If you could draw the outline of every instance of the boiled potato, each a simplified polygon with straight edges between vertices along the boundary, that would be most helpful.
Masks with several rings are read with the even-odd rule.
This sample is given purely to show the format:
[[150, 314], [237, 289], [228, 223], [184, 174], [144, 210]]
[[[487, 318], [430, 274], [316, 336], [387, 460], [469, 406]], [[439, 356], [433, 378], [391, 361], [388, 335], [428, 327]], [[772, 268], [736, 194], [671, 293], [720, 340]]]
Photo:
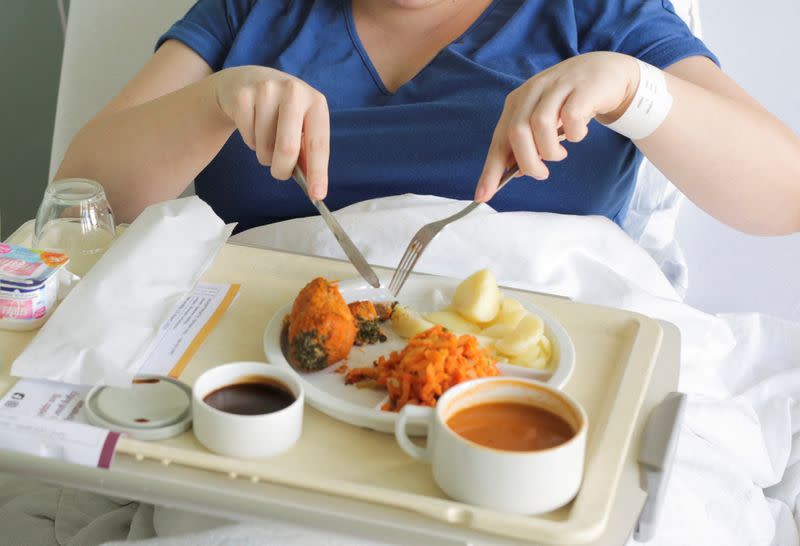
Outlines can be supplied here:
[[543, 355], [542, 354], [540, 344], [536, 343], [527, 348], [527, 350], [520, 354], [509, 358], [509, 362], [516, 365], [527, 367], [534, 367], [530, 365]]
[[500, 339], [504, 337], [513, 331], [514, 327], [506, 324], [501, 324], [495, 323], [488, 327], [481, 330], [480, 333], [483, 336], [496, 339]]
[[508, 362], [508, 357], [504, 355], [497, 350], [495, 346], [495, 340], [490, 340], [485, 344], [481, 344], [482, 348], [494, 359], [498, 362]]
[[495, 345], [500, 352], [509, 356], [517, 356], [523, 354], [532, 346], [538, 343], [544, 332], [544, 325], [541, 318], [536, 315], [528, 313], [510, 333], [495, 343]]
[[482, 324], [482, 328], [486, 329], [496, 325], [503, 325], [512, 328], [516, 327], [519, 322], [527, 313], [520, 302], [511, 298], [506, 298], [501, 301], [500, 308], [498, 314], [491, 322]]
[[524, 310], [524, 307], [519, 301], [512, 298], [504, 298], [501, 303], [500, 315], [507, 314], [512, 312]]
[[550, 339], [546, 335], [542, 335], [541, 339], [539, 343], [540, 347], [541, 347], [542, 355], [549, 361], [552, 355], [552, 345]]
[[456, 334], [477, 334], [481, 331], [479, 326], [467, 320], [457, 313], [452, 311], [437, 311], [423, 315], [424, 319], [432, 323], [441, 325], [445, 328]]
[[506, 313], [501, 312], [492, 323], [492, 325], [502, 325], [507, 326], [512, 329], [517, 327], [520, 322], [528, 313], [525, 309], [521, 309], [519, 310], [513, 310]]
[[502, 298], [495, 276], [490, 270], [484, 269], [473, 274], [463, 281], [456, 287], [452, 302], [453, 309], [466, 319], [475, 323], [488, 323], [494, 320], [498, 314]]
[[494, 339], [484, 336], [480, 334], [474, 334], [474, 336], [481, 347], [489, 351], [490, 355], [494, 353], [493, 348], [494, 343]]
[[393, 328], [397, 334], [404, 338], [410, 338], [434, 326], [434, 324], [426, 320], [417, 312], [401, 305], [396, 305], [393, 311], [391, 319]]
[[519, 366], [543, 370], [547, 368], [548, 366], [549, 359], [545, 357], [541, 350], [540, 344], [534, 344], [530, 349], [522, 354], [509, 358], [509, 363]]

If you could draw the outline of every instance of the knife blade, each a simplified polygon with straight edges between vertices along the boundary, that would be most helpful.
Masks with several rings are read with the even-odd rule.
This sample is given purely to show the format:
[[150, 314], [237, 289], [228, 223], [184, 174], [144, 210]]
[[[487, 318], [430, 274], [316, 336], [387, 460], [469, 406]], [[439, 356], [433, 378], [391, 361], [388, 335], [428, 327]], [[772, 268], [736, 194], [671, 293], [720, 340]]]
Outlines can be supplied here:
[[375, 272], [332, 214], [323, 201], [314, 199], [309, 196], [307, 183], [304, 174], [298, 165], [293, 172], [293, 178], [316, 208], [352, 264], [364, 279], [371, 285], [376, 288], [380, 288], [380, 282]]

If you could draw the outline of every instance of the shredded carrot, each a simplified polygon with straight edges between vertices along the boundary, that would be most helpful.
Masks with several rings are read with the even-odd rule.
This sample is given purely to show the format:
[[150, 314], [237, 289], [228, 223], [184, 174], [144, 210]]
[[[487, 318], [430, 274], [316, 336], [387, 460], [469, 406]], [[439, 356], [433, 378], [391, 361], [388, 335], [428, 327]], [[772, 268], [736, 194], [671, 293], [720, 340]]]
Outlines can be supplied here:
[[335, 372], [336, 373], [343, 374], [347, 372], [348, 371], [348, 367], [347, 364], [342, 364], [334, 370]]
[[483, 377], [500, 375], [496, 363], [480, 346], [473, 335], [457, 336], [438, 325], [432, 328], [411, 338], [404, 350], [392, 352], [388, 357], [382, 356], [371, 367], [351, 369], [345, 377], [345, 382], [349, 384], [373, 381], [380, 387], [386, 388], [390, 399], [381, 409], [398, 412], [406, 404], [434, 406], [441, 395], [449, 388], [461, 382]]

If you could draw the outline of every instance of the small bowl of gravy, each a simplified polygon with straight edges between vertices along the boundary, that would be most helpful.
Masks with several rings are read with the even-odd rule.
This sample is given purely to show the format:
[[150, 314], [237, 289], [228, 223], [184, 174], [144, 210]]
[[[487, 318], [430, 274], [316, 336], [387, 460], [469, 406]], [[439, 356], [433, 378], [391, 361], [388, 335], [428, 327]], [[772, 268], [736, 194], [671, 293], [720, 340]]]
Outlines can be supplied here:
[[262, 458], [278, 455], [290, 449], [298, 440], [302, 431], [304, 393], [299, 381], [290, 373], [270, 364], [255, 362], [235, 362], [216, 367], [202, 374], [194, 383], [192, 405], [194, 434], [200, 443], [210, 450], [223, 455], [240, 458]]
[[[405, 405], [396, 422], [395, 435], [399, 446], [412, 457], [431, 464], [434, 480], [445, 493], [459, 501], [504, 511], [529, 515], [547, 512], [567, 504], [576, 496], [582, 482], [588, 421], [585, 411], [574, 399], [547, 384], [532, 380], [508, 377], [492, 377], [465, 382], [450, 389], [439, 399], [435, 408]], [[407, 423], [427, 419], [429, 432], [425, 448], [410, 441], [406, 429]]]

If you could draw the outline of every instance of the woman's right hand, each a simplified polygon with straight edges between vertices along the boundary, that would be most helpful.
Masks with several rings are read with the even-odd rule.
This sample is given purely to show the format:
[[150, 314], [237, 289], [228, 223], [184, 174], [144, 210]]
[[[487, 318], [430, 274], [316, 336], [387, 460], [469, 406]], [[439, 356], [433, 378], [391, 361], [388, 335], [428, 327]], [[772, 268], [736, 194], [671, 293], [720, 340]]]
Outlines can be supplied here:
[[311, 198], [323, 199], [327, 193], [330, 138], [329, 113], [325, 96], [299, 79], [287, 74], [270, 68], [257, 66], [245, 66], [225, 69], [213, 75], [217, 102], [221, 110], [235, 125], [247, 146], [254, 150], [260, 163], [271, 168], [273, 178], [284, 180], [289, 179], [303, 152], [302, 160]]

